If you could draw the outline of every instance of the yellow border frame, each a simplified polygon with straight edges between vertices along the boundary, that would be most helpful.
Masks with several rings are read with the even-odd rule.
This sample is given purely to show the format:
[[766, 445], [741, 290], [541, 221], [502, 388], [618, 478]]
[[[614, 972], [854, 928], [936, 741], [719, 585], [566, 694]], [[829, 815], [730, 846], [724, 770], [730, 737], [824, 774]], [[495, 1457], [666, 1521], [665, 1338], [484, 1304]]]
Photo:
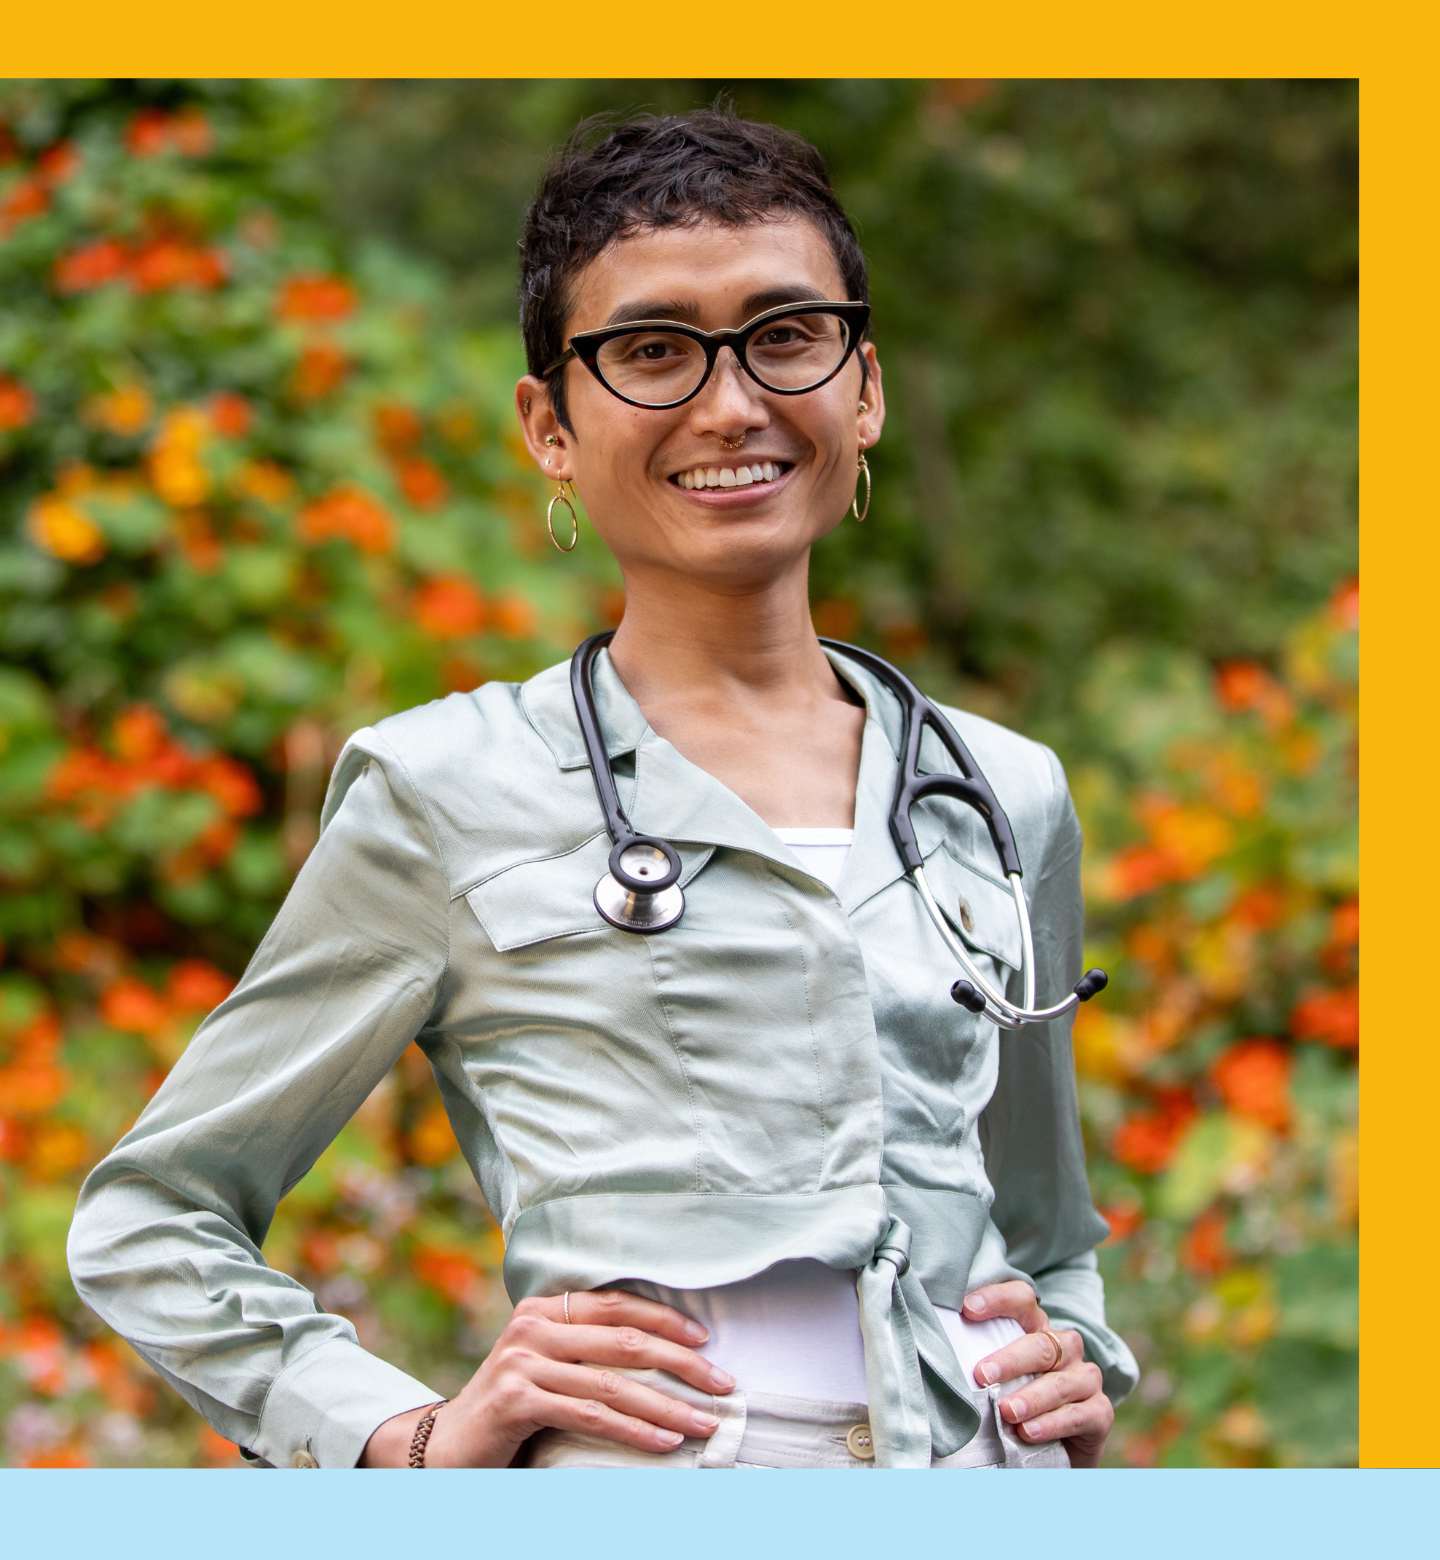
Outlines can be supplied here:
[[[1405, 470], [1435, 441], [1433, 201], [1427, 191], [1434, 150], [1434, 85], [1420, 63], [1429, 53], [1390, 9], [1224, 1], [1165, 15], [1148, 2], [1079, 7], [1038, 0], [1018, 12], [964, 11], [928, 0], [907, 8], [882, 32], [883, 12], [837, 0], [819, 14], [732, 3], [708, 12], [647, 0], [618, 12], [562, 0], [510, 12], [447, 0], [415, 0], [402, 11], [330, 0], [252, 0], [237, 11], [207, 12], [190, 0], [149, 0], [143, 7], [79, 2], [56, 12], [26, 5], [5, 21], [4, 74], [12, 76], [160, 76], [665, 77], [702, 59], [711, 78], [775, 74], [778, 62], [797, 62], [808, 76], [1208, 77], [1358, 77], [1361, 93], [1362, 346], [1368, 381], [1360, 423], [1368, 521], [1360, 533], [1367, 596], [1384, 603], [1365, 640], [1369, 676], [1361, 717], [1372, 726], [1362, 758], [1361, 855], [1369, 909], [1362, 1005], [1362, 1166], [1360, 1451], [1362, 1467], [1440, 1465], [1440, 1426], [1427, 1409], [1431, 1330], [1418, 1320], [1414, 1367], [1393, 1357], [1432, 1293], [1440, 1263], [1423, 1232], [1437, 1223], [1427, 1196], [1425, 1106], [1440, 1093], [1440, 1057], [1423, 1004], [1403, 1012], [1398, 996], [1410, 971], [1432, 972], [1422, 957], [1421, 870], [1436, 854], [1427, 837], [1429, 796], [1421, 796], [1417, 840], [1397, 827], [1435, 746], [1424, 652], [1440, 613], [1425, 589], [1438, 563], [1430, 486]], [[1405, 49], [1411, 64], [1402, 74], [1382, 39]]]

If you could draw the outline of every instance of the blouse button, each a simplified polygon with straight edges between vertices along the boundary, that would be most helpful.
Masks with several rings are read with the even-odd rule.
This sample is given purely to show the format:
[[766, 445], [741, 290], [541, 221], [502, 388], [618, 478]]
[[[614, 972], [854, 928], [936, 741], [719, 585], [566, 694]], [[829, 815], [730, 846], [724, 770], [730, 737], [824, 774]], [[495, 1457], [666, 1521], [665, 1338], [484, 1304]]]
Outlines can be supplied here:
[[846, 1434], [846, 1443], [849, 1450], [855, 1458], [872, 1461], [875, 1455], [870, 1426], [867, 1422], [850, 1426]]
[[315, 1457], [304, 1447], [295, 1452], [292, 1458], [292, 1467], [299, 1469], [313, 1469], [319, 1466]]
[[962, 899], [959, 902], [959, 915], [963, 929], [968, 933], [974, 931], [974, 919], [970, 906], [966, 900]]

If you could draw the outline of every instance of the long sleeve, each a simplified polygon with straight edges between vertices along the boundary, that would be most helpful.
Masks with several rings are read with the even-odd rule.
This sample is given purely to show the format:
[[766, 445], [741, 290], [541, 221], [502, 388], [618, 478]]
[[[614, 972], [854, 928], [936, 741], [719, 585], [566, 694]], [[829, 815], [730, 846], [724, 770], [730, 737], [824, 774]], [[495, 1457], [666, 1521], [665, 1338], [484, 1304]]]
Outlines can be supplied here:
[[[1108, 1235], [1108, 1225], [1092, 1203], [1076, 1094], [1072, 1041], [1073, 1011], [1059, 1019], [1000, 1034], [998, 1086], [980, 1121], [988, 1175], [996, 1194], [991, 1214], [1005, 1238], [1010, 1263], [1031, 1276], [1051, 1321], [1077, 1330], [1084, 1340], [1086, 1357], [1102, 1368], [1105, 1393], [1117, 1403], [1137, 1385], [1140, 1370], [1128, 1345], [1106, 1324], [1104, 1288], [1094, 1248]], [[1034, 938], [1037, 1002], [1051, 1004], [1072, 988], [1082, 972], [1084, 915], [1080, 881], [1081, 829], [1059, 759], [1046, 748], [1054, 782], [1046, 844], [1035, 880], [1027, 883]]]
[[245, 1448], [250, 1459], [274, 1466], [354, 1466], [380, 1422], [442, 1396], [360, 1346], [352, 1323], [322, 1310], [312, 1292], [266, 1264], [260, 1251], [280, 1199], [302, 1177], [429, 1020], [448, 961], [449, 898], [446, 873], [421, 799], [391, 747], [370, 727], [349, 740], [330, 778], [318, 841], [236, 988], [205, 1020], [131, 1129], [85, 1179], [67, 1241], [70, 1272], [81, 1298], [132, 1345], [216, 1431]]

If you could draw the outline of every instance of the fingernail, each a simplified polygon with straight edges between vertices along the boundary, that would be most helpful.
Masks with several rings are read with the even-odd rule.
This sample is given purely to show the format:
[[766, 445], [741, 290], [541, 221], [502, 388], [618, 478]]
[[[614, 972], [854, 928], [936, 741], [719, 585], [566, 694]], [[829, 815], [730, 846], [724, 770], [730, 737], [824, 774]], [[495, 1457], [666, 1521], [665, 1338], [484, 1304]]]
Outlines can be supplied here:
[[709, 1336], [707, 1329], [694, 1321], [686, 1322], [685, 1329], [687, 1337], [697, 1342], [704, 1342]]
[[1027, 1417], [1027, 1409], [1023, 1398], [1012, 1397], [1004, 1400], [1011, 1410], [1010, 1416], [1013, 1423], [1018, 1423]]
[[659, 1429], [656, 1433], [656, 1438], [663, 1443], [670, 1445], [676, 1445], [684, 1440], [683, 1433], [667, 1429]]
[[999, 1375], [998, 1367], [992, 1363], [986, 1362], [977, 1367], [982, 1378], [987, 1384], [993, 1384]]
[[710, 1431], [717, 1427], [719, 1422], [718, 1418], [709, 1414], [695, 1410], [692, 1414], [692, 1422], [695, 1427], [703, 1431]]
[[983, 1312], [987, 1307], [987, 1302], [985, 1296], [976, 1294], [978, 1295], [967, 1296], [965, 1302], [972, 1311], [979, 1312]]
[[735, 1378], [717, 1367], [712, 1367], [711, 1378], [716, 1385], [725, 1388], [733, 1387]]

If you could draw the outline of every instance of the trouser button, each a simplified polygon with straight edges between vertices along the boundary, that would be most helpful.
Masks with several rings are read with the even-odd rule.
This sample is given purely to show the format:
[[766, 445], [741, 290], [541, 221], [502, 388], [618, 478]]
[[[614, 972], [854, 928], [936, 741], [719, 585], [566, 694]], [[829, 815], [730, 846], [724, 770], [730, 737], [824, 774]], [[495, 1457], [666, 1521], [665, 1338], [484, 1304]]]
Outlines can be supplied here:
[[873, 1460], [875, 1453], [869, 1423], [860, 1423], [850, 1427], [846, 1434], [846, 1446], [854, 1457], [865, 1460]]

